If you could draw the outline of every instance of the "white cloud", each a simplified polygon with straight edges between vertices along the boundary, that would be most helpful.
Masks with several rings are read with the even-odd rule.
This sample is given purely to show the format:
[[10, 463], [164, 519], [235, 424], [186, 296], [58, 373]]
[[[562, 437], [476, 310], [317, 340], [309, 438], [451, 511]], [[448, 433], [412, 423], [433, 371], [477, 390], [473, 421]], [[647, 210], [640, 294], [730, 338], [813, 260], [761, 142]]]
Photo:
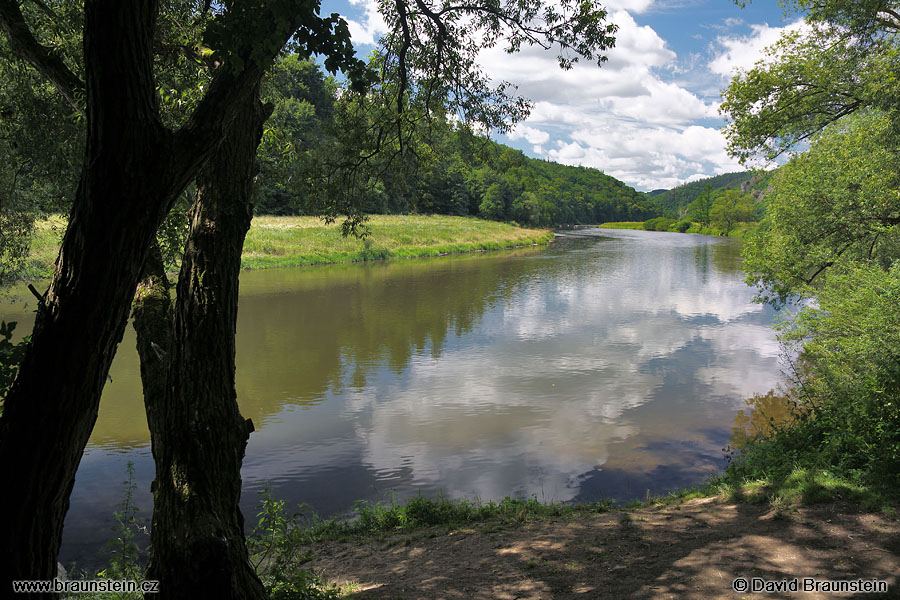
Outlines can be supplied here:
[[[483, 51], [478, 59], [484, 71], [494, 82], [507, 81], [517, 86], [517, 93], [534, 102], [533, 114], [502, 141], [519, 142], [518, 146], [539, 157], [597, 168], [639, 189], [669, 188], [699, 178], [742, 169], [725, 151], [725, 138], [717, 131], [720, 79], [736, 68], [750, 67], [761, 55], [763, 47], [776, 41], [783, 30], [802, 26], [800, 22], [782, 28], [751, 24], [749, 36], [719, 34], [712, 48], [713, 58], [710, 62], [695, 53], [679, 57], [653, 27], [639, 24], [633, 16], [662, 6], [652, 0], [615, 0], [606, 4], [610, 21], [618, 26], [616, 46], [607, 52], [608, 60], [600, 67], [591, 61], [581, 60], [569, 71], [559, 69], [555, 52], [529, 46], [510, 56], [500, 46]], [[364, 16], [351, 23], [351, 33], [357, 43], [371, 43], [386, 28], [372, 0], [351, 0]], [[715, 29], [726, 32], [743, 25], [741, 18], [727, 17]]]
[[540, 145], [549, 141], [550, 137], [549, 133], [528, 126], [520, 125], [512, 132], [507, 136], [513, 140], [524, 139], [534, 145]]
[[712, 72], [728, 78], [732, 77], [738, 70], [745, 71], [753, 67], [757, 61], [763, 58], [765, 48], [774, 44], [781, 37], [782, 33], [789, 31], [804, 31], [808, 26], [800, 19], [784, 27], [772, 27], [767, 24], [751, 25], [751, 34], [747, 36], [719, 36], [715, 42], [719, 47], [717, 55], [709, 64], [709, 68]]
[[355, 44], [374, 45], [379, 37], [388, 31], [387, 25], [380, 13], [378, 11], [377, 3], [372, 0], [348, 0], [352, 6], [363, 8], [363, 19], [359, 21], [354, 19], [346, 18], [353, 43]]
[[654, 0], [611, 0], [604, 3], [607, 9], [611, 11], [616, 10], [625, 10], [639, 14], [644, 12], [654, 4]]
[[645, 67], [657, 67], [665, 65], [675, 59], [676, 55], [671, 49], [667, 48], [666, 42], [650, 26], [639, 26], [631, 15], [625, 11], [615, 11], [610, 16], [610, 20], [619, 27], [616, 37], [616, 45], [609, 53], [609, 65], [615, 67], [621, 64], [636, 64]]
[[[609, 60], [601, 67], [582, 61], [569, 71], [559, 70], [553, 53], [531, 48], [512, 56], [495, 49], [483, 52], [480, 58], [487, 74], [496, 80], [508, 80], [518, 85], [518, 93], [535, 102], [531, 115], [508, 139], [514, 141], [525, 138], [539, 156], [567, 164], [595, 167], [639, 189], [669, 188], [700, 176], [708, 176], [741, 169], [740, 165], [726, 155], [724, 138], [714, 127], [698, 124], [698, 120], [718, 119], [718, 101], [702, 98], [683, 85], [663, 79], [663, 73], [679, 71], [677, 56], [651, 27], [639, 25], [629, 13], [619, 10], [611, 16], [619, 26], [616, 47], [609, 52]], [[537, 139], [538, 131], [548, 135]]]

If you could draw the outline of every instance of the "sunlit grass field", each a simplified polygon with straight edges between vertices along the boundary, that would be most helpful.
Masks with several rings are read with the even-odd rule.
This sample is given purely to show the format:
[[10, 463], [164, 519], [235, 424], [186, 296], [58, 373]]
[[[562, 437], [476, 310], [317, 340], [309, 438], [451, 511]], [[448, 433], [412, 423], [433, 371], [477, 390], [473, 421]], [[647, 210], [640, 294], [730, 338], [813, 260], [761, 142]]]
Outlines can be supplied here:
[[30, 243], [29, 254], [21, 274], [21, 279], [35, 279], [48, 278], [52, 275], [67, 222], [65, 217], [58, 215], [52, 215], [36, 222]]
[[[364, 239], [341, 236], [340, 221], [327, 225], [317, 217], [283, 217], [261, 216], [254, 218], [244, 246], [242, 267], [252, 269], [352, 262], [393, 258], [424, 257], [550, 243], [554, 234], [548, 230], [525, 229], [504, 223], [455, 216], [376, 215], [365, 223], [369, 233]], [[31, 245], [31, 251], [23, 277], [28, 279], [45, 278], [52, 274], [65, 224], [64, 217], [54, 216], [37, 223]]]
[[342, 236], [339, 222], [327, 225], [320, 219], [313, 217], [256, 217], [245, 241], [242, 264], [243, 268], [261, 268], [330, 263], [340, 263], [393, 258], [422, 257], [548, 243], [554, 235], [549, 231], [519, 228], [508, 224], [463, 217], [381, 215], [372, 217], [366, 224], [370, 234], [363, 239]]
[[634, 229], [638, 230], [642, 229], [643, 221], [638, 221], [636, 222], [610, 222], [599, 225], [599, 228], [608, 229]]

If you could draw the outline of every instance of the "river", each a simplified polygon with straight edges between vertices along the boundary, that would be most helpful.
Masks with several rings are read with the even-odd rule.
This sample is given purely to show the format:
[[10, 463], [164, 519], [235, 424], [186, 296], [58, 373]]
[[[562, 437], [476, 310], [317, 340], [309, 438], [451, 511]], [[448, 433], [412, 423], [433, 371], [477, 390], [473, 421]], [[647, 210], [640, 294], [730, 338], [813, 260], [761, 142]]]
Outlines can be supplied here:
[[[696, 483], [724, 467], [723, 450], [736, 414], [750, 396], [773, 389], [781, 378], [779, 347], [772, 330], [773, 311], [752, 302], [753, 290], [742, 283], [738, 241], [697, 235], [618, 230], [584, 230], [558, 235], [551, 247], [433, 259], [243, 272], [237, 338], [237, 393], [242, 412], [255, 423], [243, 468], [243, 509], [249, 523], [257, 512], [258, 492], [266, 486], [291, 506], [304, 502], [324, 516], [347, 512], [356, 500], [386, 501], [420, 494], [498, 500], [505, 496], [534, 497], [542, 501], [630, 500]], [[66, 523], [61, 562], [97, 565], [100, 549], [111, 534], [111, 515], [122, 498], [127, 462], [133, 462], [141, 518], [149, 520], [153, 466], [143, 409], [133, 331], [128, 327], [104, 391], [99, 419], [79, 470]], [[1, 305], [2, 319], [31, 323], [29, 308]]]

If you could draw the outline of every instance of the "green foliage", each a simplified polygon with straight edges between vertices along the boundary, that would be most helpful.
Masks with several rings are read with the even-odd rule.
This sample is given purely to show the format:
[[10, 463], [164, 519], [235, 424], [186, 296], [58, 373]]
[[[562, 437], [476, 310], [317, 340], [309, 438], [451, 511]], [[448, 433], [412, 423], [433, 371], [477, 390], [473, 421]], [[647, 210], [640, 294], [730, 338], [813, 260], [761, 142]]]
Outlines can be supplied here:
[[[27, 260], [35, 221], [44, 215], [67, 207], [77, 183], [77, 166], [83, 152], [83, 121], [70, 105], [62, 100], [54, 87], [32, 69], [23, 66], [10, 47], [5, 36], [0, 36], [0, 97], [0, 191], [0, 256], [0, 285], [19, 278], [28, 268]], [[56, 7], [53, 16], [49, 16], [34, 3], [24, 3], [21, 8], [39, 42], [51, 45], [59, 56], [69, 61], [80, 55], [80, 2], [71, 2]]]
[[675, 220], [667, 217], [658, 217], [645, 221], [642, 225], [642, 229], [648, 231], [667, 231], [677, 223]]
[[883, 109], [886, 113], [894, 112], [900, 93], [900, 79], [897, 68], [898, 47], [896, 33], [900, 24], [897, 2], [850, 2], [846, 0], [797, 0], [791, 3], [806, 13], [805, 20], [810, 26], [806, 31], [786, 33], [752, 69], [735, 77], [724, 92], [720, 110], [730, 121], [725, 132], [729, 142], [729, 152], [745, 161], [758, 152], [771, 159], [841, 118], [867, 107]]
[[798, 387], [810, 416], [801, 426], [806, 440], [805, 452], [816, 452], [816, 459], [842, 473], [850, 473], [892, 489], [900, 490], [900, 309], [900, 262], [887, 271], [876, 265], [848, 266], [832, 273], [817, 295], [817, 306], [807, 306], [784, 327], [784, 339], [802, 350], [802, 361], [798, 371]]
[[765, 189], [771, 176], [770, 172], [744, 171], [724, 174], [687, 183], [669, 190], [663, 190], [656, 193], [651, 193], [654, 200], [665, 214], [671, 217], [684, 214], [685, 207], [702, 200], [706, 200], [710, 204], [702, 210], [702, 203], [695, 205], [693, 209], [688, 208], [686, 215], [694, 220], [709, 225], [708, 212], [707, 212], [713, 198], [730, 189], [740, 190], [744, 188], [757, 195], [761, 194]]
[[326, 583], [318, 574], [302, 568], [303, 558], [297, 554], [304, 539], [296, 534], [300, 529], [300, 513], [286, 514], [284, 500], [275, 500], [268, 487], [260, 492], [260, 511], [257, 515], [258, 519], [253, 531], [247, 538], [247, 543], [252, 562], [269, 595], [272, 600], [322, 600], [341, 598], [340, 590]]
[[759, 286], [762, 299], [778, 304], [792, 295], [807, 295], [815, 291], [820, 279], [835, 265], [874, 261], [886, 268], [900, 255], [896, 226], [900, 221], [900, 176], [896, 168], [897, 143], [888, 117], [876, 112], [866, 111], [831, 126], [813, 139], [809, 151], [793, 159], [779, 170], [767, 199], [767, 213], [756, 235], [750, 239], [744, 249], [747, 282]]
[[264, 100], [273, 104], [273, 112], [266, 124], [258, 155], [260, 170], [254, 189], [255, 213], [276, 215], [300, 214], [309, 198], [318, 192], [313, 185], [314, 179], [305, 175], [312, 169], [316, 169], [321, 158], [318, 153], [324, 152], [326, 145], [324, 141], [326, 122], [333, 118], [335, 87], [333, 80], [326, 78], [316, 63], [296, 55], [288, 55], [277, 60], [264, 81]]
[[678, 222], [674, 225], [673, 230], [680, 233], [684, 233], [688, 231], [693, 225], [692, 221], [687, 220], [683, 220]]
[[[12, 336], [16, 326], [17, 322], [10, 322], [0, 321], [0, 403], [5, 396], [14, 379], [21, 361], [24, 356], [27, 346], [30, 340], [30, 336], [27, 336], [20, 341], [15, 343], [12, 342]], [[0, 404], [0, 410], [2, 410], [2, 404]]]
[[896, 494], [900, 487], [900, 372], [897, 351], [900, 333], [900, 247], [896, 227], [900, 222], [900, 182], [895, 160], [898, 148], [896, 107], [900, 92], [898, 85], [897, 2], [796, 1], [792, 4], [807, 12], [808, 34], [786, 34], [755, 68], [736, 77], [725, 93], [722, 109], [731, 119], [726, 132], [732, 153], [745, 160], [758, 152], [772, 158], [802, 140], [811, 139], [810, 149], [781, 168], [767, 197], [768, 211], [755, 236], [744, 247], [748, 281], [760, 286], [760, 299], [779, 306], [795, 295], [813, 299], [782, 325], [782, 338], [797, 353], [791, 396], [796, 417], [761, 434], [739, 452], [730, 471], [744, 478], [762, 477], [802, 488], [810, 498], [824, 492], [821, 478], [862, 483]]
[[707, 182], [702, 193], [697, 196], [695, 200], [691, 201], [687, 206], [685, 212], [687, 217], [700, 223], [701, 230], [711, 224], [711, 211], [715, 196], [711, 183]]
[[[115, 523], [112, 529], [115, 536], [106, 544], [109, 555], [109, 566], [98, 573], [96, 578], [138, 581], [144, 580], [144, 569], [142, 565], [142, 550], [138, 542], [139, 536], [147, 535], [146, 529], [140, 525], [137, 517], [138, 509], [133, 500], [136, 487], [134, 480], [134, 465], [130, 460], [126, 466], [128, 477], [123, 483], [124, 491], [123, 498], [113, 516]], [[103, 596], [119, 600], [139, 600], [143, 595], [137, 592], [131, 593], [107, 594]]]
[[751, 196], [735, 190], [726, 190], [724, 194], [714, 200], [709, 211], [709, 217], [713, 225], [721, 229], [727, 237], [737, 223], [759, 220], [756, 204]]
[[[373, 99], [343, 95], [338, 102], [318, 91], [314, 101], [304, 104], [306, 119], [283, 120], [280, 115], [283, 103], [279, 99], [260, 152], [261, 171], [256, 213], [283, 215], [312, 214], [334, 218], [362, 213], [387, 214], [403, 213], [469, 215], [496, 220], [512, 220], [527, 226], [601, 222], [624, 218], [645, 218], [660, 213], [655, 203], [620, 182], [594, 169], [566, 166], [532, 159], [439, 118], [416, 115], [417, 126], [400, 142], [387, 142], [379, 120], [390, 118], [391, 107], [380, 105]], [[277, 98], [298, 98], [303, 95], [272, 78]], [[324, 89], [321, 82], [308, 89]]]
[[483, 218], [495, 220], [501, 220], [505, 219], [508, 211], [507, 205], [509, 195], [501, 184], [495, 183], [487, 189], [479, 206], [479, 213]]

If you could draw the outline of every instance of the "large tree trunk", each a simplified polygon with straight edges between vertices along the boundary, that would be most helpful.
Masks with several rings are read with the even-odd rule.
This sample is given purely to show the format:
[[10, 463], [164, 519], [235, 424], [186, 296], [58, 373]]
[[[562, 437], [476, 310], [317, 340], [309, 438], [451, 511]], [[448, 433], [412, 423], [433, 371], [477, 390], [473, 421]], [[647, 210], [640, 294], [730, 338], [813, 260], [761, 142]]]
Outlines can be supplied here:
[[86, 72], [87, 130], [84, 166], [54, 275], [37, 313], [31, 343], [5, 401], [0, 426], [0, 478], [7, 492], [0, 496], [0, 589], [10, 592], [10, 580], [51, 579], [56, 575], [56, 559], [77, 468], [96, 419], [100, 397], [117, 344], [121, 339], [138, 280], [158, 225], [176, 198], [216, 147], [239, 104], [246, 103], [248, 82], [259, 82], [263, 69], [250, 61], [240, 74], [218, 77], [190, 121], [176, 134], [164, 128], [159, 117], [152, 66], [152, 48], [157, 10], [157, 1], [86, 0], [84, 46]]
[[[87, 75], [88, 124], [85, 163], [54, 276], [36, 316], [32, 342], [7, 397], [0, 426], [0, 477], [6, 490], [0, 501], [0, 584], [8, 593], [11, 579], [50, 579], [56, 574], [56, 558], [75, 473], [96, 418], [100, 396], [116, 346], [122, 335], [134, 291], [150, 242], [163, 215], [186, 180], [179, 181], [170, 163], [172, 136], [158, 120], [150, 58], [156, 9], [154, 2], [127, 3], [116, 1], [90, 3], [86, 8], [85, 54], [90, 60]], [[126, 54], [131, 62], [119, 59]]]
[[241, 486], [240, 469], [252, 423], [240, 416], [235, 391], [235, 339], [241, 252], [252, 215], [251, 193], [256, 167], [256, 153], [264, 123], [272, 109], [259, 104], [258, 92], [231, 126], [225, 140], [197, 178], [198, 192], [190, 213], [191, 227], [178, 281], [174, 325], [174, 342], [168, 357], [168, 380], [163, 398], [146, 398], [156, 470], [150, 561], [147, 578], [160, 580], [160, 598], [264, 599], [267, 595], [249, 560], [243, 532], [244, 521], [239, 509]]

